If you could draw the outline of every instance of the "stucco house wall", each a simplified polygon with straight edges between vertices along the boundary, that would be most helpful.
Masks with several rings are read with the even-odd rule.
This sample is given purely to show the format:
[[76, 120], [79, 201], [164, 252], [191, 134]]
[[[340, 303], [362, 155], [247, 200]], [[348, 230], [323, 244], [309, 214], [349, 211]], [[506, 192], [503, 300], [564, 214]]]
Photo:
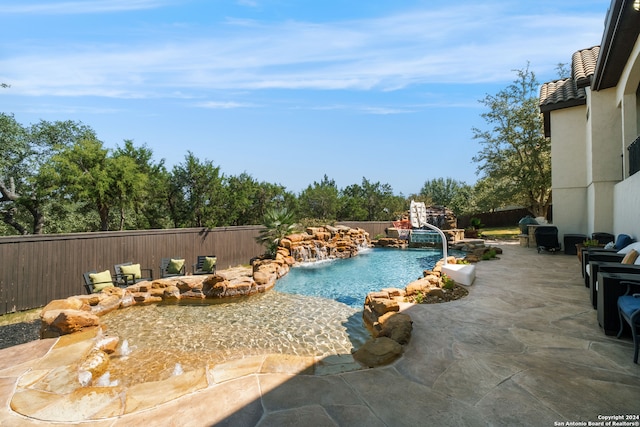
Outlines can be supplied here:
[[559, 239], [563, 239], [564, 234], [582, 234], [587, 227], [588, 222], [587, 195], [587, 148], [585, 144], [586, 134], [585, 117], [587, 108], [583, 105], [556, 111], [551, 126], [551, 132], [553, 136], [553, 141], [551, 145], [552, 187], [554, 211], [553, 216], [553, 224], [559, 229]]
[[553, 221], [561, 235], [569, 233], [591, 234], [595, 232], [627, 233], [640, 241], [640, 172], [629, 175], [629, 145], [640, 137], [640, 11], [631, 0], [612, 0], [606, 19], [602, 45], [576, 52], [573, 57], [571, 78], [545, 83], [541, 90], [541, 111], [545, 116], [545, 130], [551, 138], [553, 207], [554, 216]]

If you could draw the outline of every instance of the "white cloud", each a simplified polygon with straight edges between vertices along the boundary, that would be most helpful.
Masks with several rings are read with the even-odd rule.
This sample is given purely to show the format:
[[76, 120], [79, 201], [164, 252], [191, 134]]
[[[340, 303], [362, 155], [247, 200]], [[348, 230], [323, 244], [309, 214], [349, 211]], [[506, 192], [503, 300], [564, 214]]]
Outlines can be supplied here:
[[62, 15], [89, 14], [109, 12], [116, 12], [149, 9], [160, 7], [167, 4], [168, 0], [95, 0], [91, 1], [44, 2], [22, 2], [15, 4], [8, 4], [0, 5], [0, 13], [5, 14], [51, 14]]
[[[75, 42], [73, 46], [48, 45], [45, 41], [40, 47], [14, 46], [14, 56], [5, 56], [0, 62], [1, 80], [11, 84], [15, 92], [33, 95], [131, 97], [171, 96], [176, 92], [220, 90], [301, 89], [324, 90], [397, 90], [419, 84], [492, 82], [512, 79], [514, 68], [522, 68], [531, 60], [533, 70], [552, 69], [559, 62], [568, 62], [575, 50], [597, 44], [602, 30], [602, 16], [510, 15], [495, 5], [470, 8], [460, 6], [431, 10], [416, 10], [380, 18], [325, 23], [287, 22], [268, 24], [242, 20], [228, 20], [221, 28], [213, 26], [203, 35], [206, 29], [199, 28], [197, 37], [177, 26], [152, 41], [131, 39], [135, 31], [104, 44]], [[52, 10], [62, 10], [63, 4], [77, 12], [130, 6], [141, 8], [163, 4], [160, 0], [106, 1], [56, 3]], [[30, 6], [45, 12], [46, 4], [41, 3]], [[230, 104], [225, 108], [239, 108]]]
[[202, 102], [195, 104], [197, 107], [209, 109], [226, 109], [247, 108], [253, 107], [257, 106], [254, 104], [245, 103], [230, 101], [220, 102], [222, 101], [209, 101], [205, 102]]

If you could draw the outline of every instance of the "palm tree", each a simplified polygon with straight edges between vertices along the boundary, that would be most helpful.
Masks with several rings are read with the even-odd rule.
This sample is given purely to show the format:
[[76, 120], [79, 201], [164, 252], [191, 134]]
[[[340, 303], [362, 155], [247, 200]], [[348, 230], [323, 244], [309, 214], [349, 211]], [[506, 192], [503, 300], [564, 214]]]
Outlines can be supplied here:
[[260, 231], [259, 235], [255, 240], [266, 247], [265, 255], [271, 258], [275, 257], [281, 239], [295, 231], [295, 227], [293, 213], [284, 208], [273, 208], [266, 211], [263, 221], [264, 229]]

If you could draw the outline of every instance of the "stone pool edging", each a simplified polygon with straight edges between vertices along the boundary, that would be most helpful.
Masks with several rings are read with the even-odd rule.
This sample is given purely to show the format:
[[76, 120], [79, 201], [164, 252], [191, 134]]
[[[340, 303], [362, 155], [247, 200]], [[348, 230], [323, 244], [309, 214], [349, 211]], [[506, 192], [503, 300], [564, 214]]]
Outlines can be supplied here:
[[[361, 248], [370, 245], [369, 235], [364, 230], [327, 226], [307, 228], [306, 232], [285, 237], [274, 259], [255, 259], [250, 267], [237, 268], [206, 276], [185, 276], [142, 282], [127, 288], [107, 288], [98, 294], [73, 296], [63, 300], [52, 300], [41, 312], [43, 338], [57, 338], [50, 351], [35, 368], [21, 377], [10, 404], [12, 409], [26, 416], [49, 421], [95, 420], [109, 418], [147, 409], [187, 394], [244, 376], [271, 373], [298, 375], [328, 375], [391, 364], [403, 354], [403, 346], [409, 343], [413, 323], [409, 315], [400, 312], [400, 302], [418, 288], [414, 281], [403, 290], [391, 288], [367, 295], [364, 306], [368, 315], [362, 315], [373, 337], [353, 354], [324, 357], [305, 357], [274, 354], [229, 361], [172, 377], [166, 380], [129, 386], [99, 387], [91, 382], [107, 371], [110, 357], [118, 352], [119, 337], [103, 336], [100, 316], [117, 309], [134, 305], [207, 299], [230, 299], [269, 291], [296, 263], [308, 261], [311, 255], [327, 258], [347, 258], [357, 255]], [[73, 409], [81, 402], [95, 401], [96, 405], [90, 414]], [[78, 379], [79, 368], [91, 376], [85, 385], [81, 384]], [[159, 394], [154, 392], [159, 389], [168, 391]]]
[[81, 422], [106, 420], [151, 409], [184, 396], [193, 395], [203, 390], [219, 388], [228, 392], [230, 385], [246, 377], [271, 374], [321, 376], [360, 370], [362, 366], [349, 355], [340, 355], [325, 357], [310, 357], [275, 354], [253, 356], [204, 367], [165, 379], [124, 387], [120, 385], [101, 386], [97, 385], [82, 386], [78, 380], [78, 366], [88, 363], [88, 359], [84, 355], [93, 354], [103, 345], [99, 327], [92, 327], [77, 333], [40, 341], [38, 347], [49, 348], [44, 354], [31, 360], [28, 371], [23, 365], [12, 368], [20, 375], [8, 405], [12, 411], [28, 417], [46, 422]]
[[42, 321], [41, 338], [51, 338], [81, 331], [86, 328], [100, 325], [99, 317], [117, 309], [139, 304], [211, 299], [222, 300], [250, 296], [273, 289], [278, 279], [289, 273], [289, 268], [297, 263], [319, 258], [349, 258], [357, 255], [360, 248], [370, 245], [369, 234], [364, 229], [341, 226], [326, 226], [322, 227], [308, 227], [304, 233], [293, 234], [283, 238], [274, 259], [253, 259], [251, 267], [241, 267], [233, 268], [210, 275], [192, 275], [173, 277], [139, 282], [126, 288], [109, 287], [96, 294], [72, 296], [65, 299], [52, 301], [43, 308], [40, 315]]

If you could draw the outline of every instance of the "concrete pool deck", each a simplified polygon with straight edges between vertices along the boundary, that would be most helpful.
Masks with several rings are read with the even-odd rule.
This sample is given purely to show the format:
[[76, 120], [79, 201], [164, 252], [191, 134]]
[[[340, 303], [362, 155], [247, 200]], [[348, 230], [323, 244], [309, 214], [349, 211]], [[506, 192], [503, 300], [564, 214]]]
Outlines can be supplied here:
[[[85, 396], [58, 402], [47, 399], [48, 394], [41, 392], [41, 399], [15, 399], [14, 405], [49, 421], [24, 416], [10, 409], [14, 393], [53, 358], [56, 348], [75, 345], [73, 340], [42, 340], [0, 350], [0, 426], [74, 425], [109, 426], [142, 425], [207, 426], [211, 425], [254, 426], [306, 425], [311, 426], [412, 426], [423, 425], [456, 426], [465, 425], [552, 426], [556, 423], [605, 421], [604, 416], [640, 415], [640, 365], [632, 364], [633, 348], [630, 338], [620, 340], [605, 335], [599, 327], [580, 274], [577, 256], [542, 253], [513, 244], [499, 244], [505, 250], [500, 260], [479, 262], [476, 269], [477, 277], [468, 297], [445, 304], [402, 306], [414, 321], [413, 336], [403, 356], [392, 365], [376, 369], [350, 370], [349, 355], [322, 362], [314, 372], [311, 361], [284, 356], [254, 358], [215, 367], [212, 371], [191, 374], [193, 388], [180, 396], [162, 403], [158, 396], [176, 392], [167, 384], [142, 388], [127, 403], [139, 409], [113, 417], [113, 405], [126, 405], [129, 398], [115, 398], [111, 404]], [[105, 418], [97, 421], [50, 421], [56, 417], [77, 417], [101, 411]]]

